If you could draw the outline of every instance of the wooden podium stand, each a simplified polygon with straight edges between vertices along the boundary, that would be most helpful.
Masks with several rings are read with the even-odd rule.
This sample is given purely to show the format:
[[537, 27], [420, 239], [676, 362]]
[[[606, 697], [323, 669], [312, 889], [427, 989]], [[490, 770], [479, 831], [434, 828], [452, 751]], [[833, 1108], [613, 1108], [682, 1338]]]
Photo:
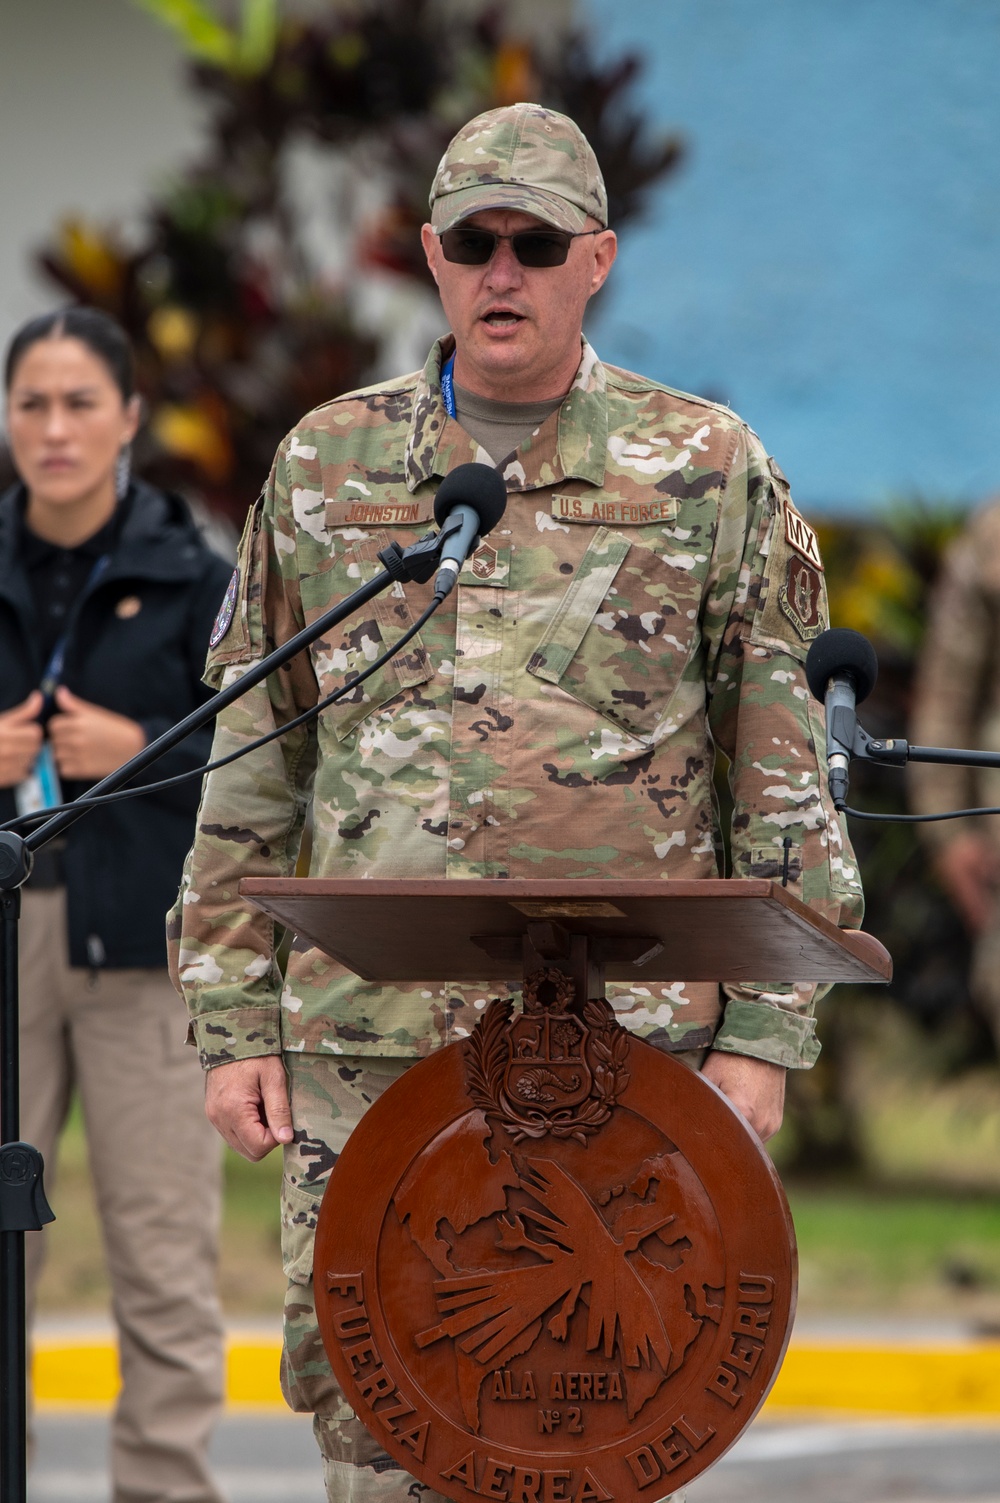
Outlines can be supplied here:
[[331, 1367], [359, 1416], [401, 1467], [459, 1503], [651, 1503], [684, 1486], [726, 1451], [758, 1411], [781, 1364], [795, 1311], [795, 1238], [781, 1185], [756, 1136], [722, 1094], [695, 1072], [623, 1030], [604, 998], [604, 981], [888, 981], [892, 962], [872, 937], [838, 930], [775, 883], [763, 881], [365, 881], [244, 879], [241, 894], [368, 981], [502, 980], [522, 987], [522, 1011], [495, 999], [471, 1035], [414, 1065], [367, 1113], [333, 1169], [317, 1228], [314, 1298]]

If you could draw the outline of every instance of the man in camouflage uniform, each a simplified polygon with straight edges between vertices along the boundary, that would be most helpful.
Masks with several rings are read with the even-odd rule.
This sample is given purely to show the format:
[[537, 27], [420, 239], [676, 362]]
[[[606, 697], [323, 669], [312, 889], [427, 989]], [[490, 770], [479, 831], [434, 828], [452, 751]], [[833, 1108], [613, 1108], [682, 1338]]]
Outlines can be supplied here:
[[[379, 986], [361, 982], [313, 948], [294, 946], [283, 981], [273, 960], [271, 923], [237, 898], [240, 877], [290, 873], [308, 808], [314, 816], [310, 875], [330, 877], [713, 878], [723, 849], [711, 792], [715, 744], [731, 759], [735, 875], [787, 877], [792, 890], [840, 925], [859, 923], [862, 897], [852, 854], [826, 794], [821, 713], [805, 686], [803, 657], [827, 619], [816, 537], [793, 509], [783, 475], [731, 411], [602, 364], [580, 333], [584, 309], [615, 259], [602, 178], [589, 145], [568, 118], [521, 104], [476, 118], [452, 141], [435, 178], [424, 244], [452, 332], [432, 349], [423, 371], [332, 401], [307, 417], [283, 444], [243, 539], [236, 607], [220, 619], [207, 679], [219, 686], [316, 617], [378, 569], [377, 553], [392, 537], [406, 545], [428, 529], [439, 479], [467, 460], [497, 463], [510, 494], [504, 518], [462, 570], [457, 588], [410, 646], [308, 730], [300, 729], [209, 778], [174, 924], [179, 973], [208, 1075], [208, 1113], [232, 1145], [252, 1159], [284, 1144], [283, 1251], [288, 1278], [284, 1386], [292, 1407], [314, 1411], [331, 1499], [404, 1498], [416, 1484], [390, 1462], [343, 1402], [322, 1352], [312, 1302], [312, 1234], [328, 1171], [365, 1106], [415, 1058], [468, 1035], [496, 984]], [[622, 1024], [703, 1070], [766, 1137], [780, 1125], [785, 1071], [814, 1061], [813, 986], [677, 983], [608, 990]], [[301, 712], [381, 653], [430, 601], [431, 585], [386, 593], [220, 716], [215, 755], [230, 751]], [[528, 229], [564, 239], [562, 264], [526, 265], [538, 252], [511, 237]], [[492, 232], [479, 265], [460, 261], [481, 231]]]
[[[978, 512], [948, 550], [931, 605], [929, 625], [920, 664], [910, 733], [915, 744], [979, 748], [1000, 753], [1000, 501]], [[937, 874], [974, 939], [971, 985], [974, 995], [1000, 1043], [1000, 823], [995, 819], [970, 819], [928, 824], [918, 827], [934, 855]], [[1000, 771], [914, 763], [908, 770], [913, 804], [918, 812], [929, 813], [967, 807], [1000, 805]]]

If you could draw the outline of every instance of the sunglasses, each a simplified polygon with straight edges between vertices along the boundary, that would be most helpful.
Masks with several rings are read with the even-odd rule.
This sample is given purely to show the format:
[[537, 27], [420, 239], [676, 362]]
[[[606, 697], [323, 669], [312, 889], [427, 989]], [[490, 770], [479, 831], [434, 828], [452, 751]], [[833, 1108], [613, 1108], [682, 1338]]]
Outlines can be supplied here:
[[499, 241], [509, 241], [515, 256], [521, 265], [532, 268], [547, 268], [566, 264], [571, 240], [601, 233], [598, 229], [575, 234], [555, 229], [545, 230], [526, 230], [507, 235], [472, 227], [459, 226], [439, 233], [444, 258], [449, 262], [470, 266], [484, 266], [492, 259]]

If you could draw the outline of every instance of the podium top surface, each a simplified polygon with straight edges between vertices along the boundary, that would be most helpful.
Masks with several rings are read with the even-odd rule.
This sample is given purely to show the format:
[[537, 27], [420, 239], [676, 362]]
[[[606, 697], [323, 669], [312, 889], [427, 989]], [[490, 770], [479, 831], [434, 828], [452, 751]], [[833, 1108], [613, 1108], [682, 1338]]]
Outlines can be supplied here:
[[[753, 879], [607, 881], [587, 878], [568, 882], [523, 879], [373, 880], [243, 878], [240, 895], [362, 978], [373, 982], [513, 980], [521, 971], [494, 941], [503, 936], [519, 942], [532, 921], [553, 919], [566, 929], [601, 939], [608, 982], [684, 981], [819, 982], [884, 983], [891, 979], [892, 962], [885, 948], [871, 935], [839, 929], [775, 882]], [[655, 941], [638, 962], [614, 957], [615, 941], [637, 936]], [[493, 955], [475, 941], [488, 937]], [[636, 953], [625, 943], [623, 953]]]

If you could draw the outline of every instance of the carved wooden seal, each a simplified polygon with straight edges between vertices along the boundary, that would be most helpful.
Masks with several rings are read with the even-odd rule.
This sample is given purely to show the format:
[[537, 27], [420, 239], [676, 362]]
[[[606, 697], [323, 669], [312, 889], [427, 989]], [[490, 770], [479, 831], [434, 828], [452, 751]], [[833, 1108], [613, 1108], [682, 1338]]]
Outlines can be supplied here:
[[621, 1030], [605, 1002], [590, 1002], [575, 1016], [558, 972], [539, 972], [526, 983], [524, 1011], [511, 1019], [509, 1003], [492, 1003], [471, 1040], [448, 1047], [415, 1066], [375, 1104], [351, 1137], [331, 1177], [316, 1235], [316, 1302], [328, 1359], [353, 1406], [386, 1450], [418, 1479], [461, 1503], [608, 1503], [612, 1500], [657, 1500], [687, 1483], [726, 1451], [760, 1408], [784, 1354], [794, 1308], [796, 1261], [791, 1221], [780, 1184], [757, 1139], [722, 1095], [696, 1074]]

